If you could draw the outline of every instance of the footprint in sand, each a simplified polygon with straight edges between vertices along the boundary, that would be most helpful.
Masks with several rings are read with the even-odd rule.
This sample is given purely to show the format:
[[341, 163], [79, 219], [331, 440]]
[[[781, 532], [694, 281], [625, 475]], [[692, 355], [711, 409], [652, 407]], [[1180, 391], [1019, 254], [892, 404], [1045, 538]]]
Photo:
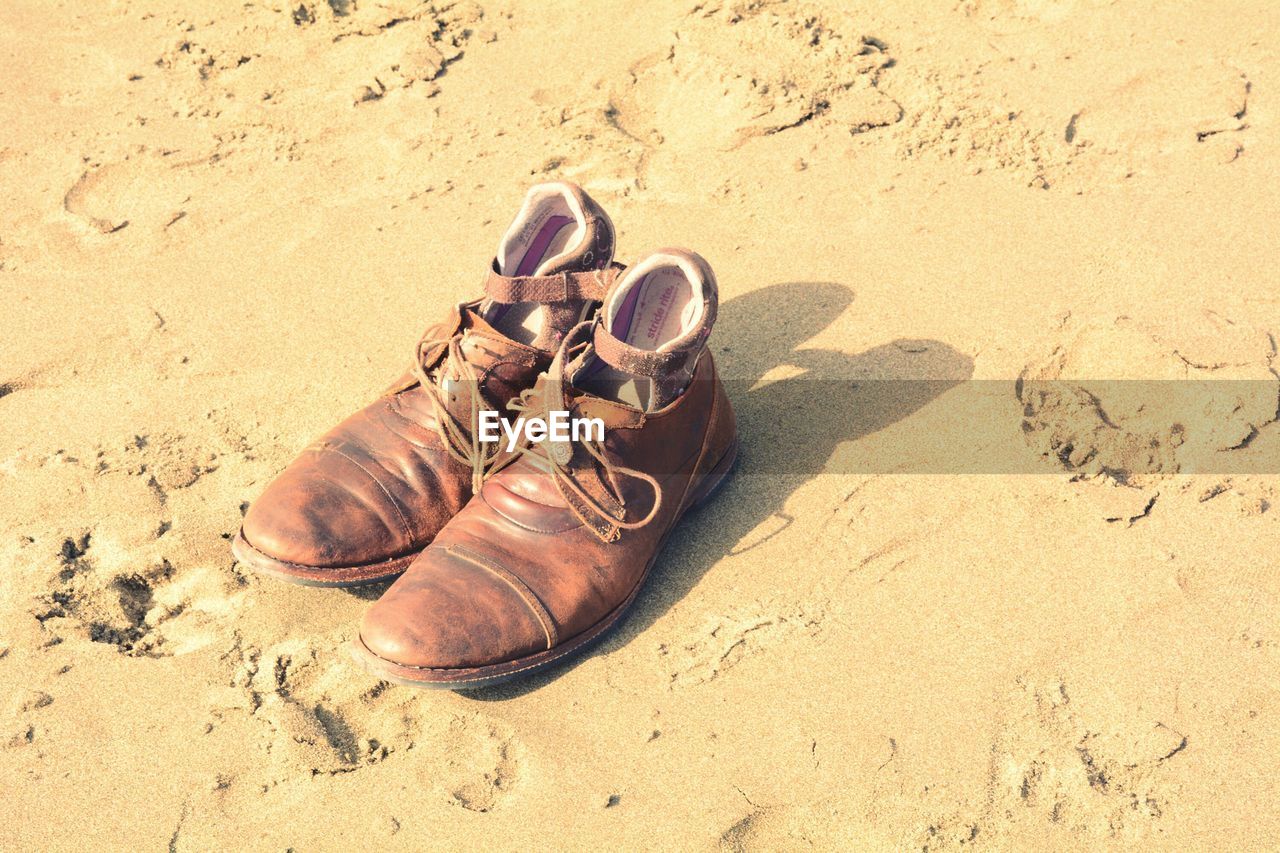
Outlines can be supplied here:
[[17, 691], [10, 701], [5, 727], [0, 733], [0, 745], [11, 749], [24, 747], [36, 741], [38, 733], [38, 714], [53, 703], [54, 699], [50, 694], [37, 690]]
[[412, 0], [389, 0], [377, 3], [333, 2], [293, 2], [282, 7], [248, 6], [237, 15], [246, 24], [241, 28], [205, 28], [188, 30], [154, 61], [164, 75], [187, 79], [196, 89], [189, 108], [212, 119], [238, 117], [251, 110], [243, 105], [267, 96], [273, 111], [310, 114], [318, 108], [367, 108], [391, 94], [416, 87], [423, 97], [434, 96], [440, 88], [428, 84], [464, 55], [464, 47], [481, 32], [485, 12], [474, 3], [433, 4]]
[[1166, 160], [1174, 162], [1188, 158], [1207, 163], [1231, 163], [1244, 153], [1248, 138], [1250, 81], [1243, 71], [1219, 62], [1190, 66], [1174, 66], [1145, 71], [1086, 102], [1070, 117], [1062, 134], [1065, 141], [1075, 147], [1079, 168], [1102, 178], [1123, 179], [1135, 174], [1159, 171]]
[[220, 566], [190, 566], [179, 571], [168, 558], [155, 556], [154, 547], [141, 552], [104, 537], [83, 533], [65, 537], [56, 558], [59, 567], [48, 585], [52, 592], [39, 596], [31, 615], [39, 622], [51, 645], [73, 636], [116, 647], [123, 654], [138, 657], [163, 657], [185, 654], [209, 645], [234, 617], [248, 592]]
[[419, 777], [424, 784], [438, 787], [451, 803], [473, 812], [489, 812], [499, 807], [511, 794], [523, 773], [524, 749], [505, 725], [473, 715], [453, 717], [442, 732], [436, 734], [434, 746], [437, 750], [429, 767], [419, 770]]
[[668, 46], [631, 67], [631, 79], [614, 91], [612, 121], [631, 136], [655, 147], [666, 144], [681, 152], [734, 149], [753, 137], [778, 133], [815, 119], [838, 120], [856, 132], [889, 125], [902, 118], [898, 106], [874, 87], [878, 74], [892, 63], [881, 41], [827, 23], [828, 16], [812, 8], [758, 4], [695, 11], [676, 32]]
[[[193, 441], [164, 431], [139, 433], [82, 450], [60, 450], [53, 454], [22, 452], [0, 463], [0, 475], [15, 475], [25, 497], [36, 508], [15, 543], [13, 588], [31, 597], [20, 633], [33, 647], [48, 648], [64, 642], [101, 644], [131, 657], [156, 658], [187, 654], [224, 639], [255, 591], [244, 575], [231, 568], [226, 542], [238, 520], [236, 503], [251, 456], [232, 424], [224, 426], [222, 442]], [[76, 500], [53, 515], [40, 510], [49, 495], [75, 494]], [[82, 646], [70, 654], [90, 653]]]
[[1166, 781], [1165, 764], [1174, 760], [1188, 745], [1188, 737], [1156, 719], [1135, 722], [1121, 730], [1104, 730], [1083, 717], [1073, 704], [1068, 686], [1053, 678], [1037, 680], [1024, 675], [1007, 697], [1004, 721], [996, 735], [992, 753], [994, 815], [1003, 816], [1004, 826], [989, 828], [993, 831], [1008, 830], [1019, 824], [1032, 836], [1051, 823], [1071, 828], [1083, 836], [1107, 836], [1144, 835], [1165, 814], [1173, 792]]
[[1169, 779], [1169, 768], [1189, 746], [1189, 738], [1165, 723], [1136, 714], [1123, 725], [1106, 728], [1091, 721], [1079, 710], [1068, 686], [1058, 678], [1023, 675], [1002, 700], [991, 750], [986, 790], [958, 809], [925, 817], [914, 833], [915, 844], [923, 850], [964, 849], [977, 839], [1000, 850], [1013, 839], [1059, 837], [1077, 845], [1085, 838], [1132, 844], [1159, 836], [1160, 823], [1177, 799], [1177, 783]]
[[1146, 475], [1181, 473], [1222, 473], [1226, 468], [1266, 464], [1250, 457], [1256, 439], [1276, 423], [1280, 388], [1274, 337], [1266, 331], [1235, 322], [1210, 310], [1155, 326], [1124, 317], [1081, 325], [1070, 331], [1048, 356], [1026, 368], [1016, 387], [1023, 409], [1023, 432], [1030, 445], [1068, 471], [1087, 477], [1106, 475], [1123, 485]]
[[746, 658], [757, 655], [798, 631], [810, 630], [814, 624], [801, 613], [797, 612], [766, 614], [759, 612], [713, 617], [693, 633], [693, 640], [674, 648], [664, 644], [658, 648], [658, 658], [672, 689], [708, 683], [723, 675]]
[[147, 432], [135, 435], [120, 447], [103, 448], [97, 453], [96, 472], [102, 474], [121, 472], [148, 480], [162, 498], [167, 498], [169, 492], [188, 488], [194, 485], [205, 476], [218, 471], [222, 457], [240, 449], [226, 445], [212, 449], [205, 443], [189, 441], [184, 435], [160, 432], [154, 433]]
[[234, 681], [250, 694], [253, 717], [267, 724], [267, 736], [262, 746], [271, 756], [281, 779], [302, 770], [310, 774], [349, 772], [399, 756], [412, 747], [420, 732], [412, 698], [403, 691], [386, 691], [387, 684], [369, 681], [342, 657], [342, 639], [333, 637], [315, 643], [291, 639], [259, 652], [251, 650], [244, 654]]
[[90, 166], [65, 193], [64, 202], [65, 211], [96, 233], [111, 234], [126, 228], [162, 229], [175, 224], [185, 215], [185, 206], [192, 199], [193, 181], [185, 165], [178, 164], [161, 155], [139, 154], [122, 161]]
[[262, 747], [271, 757], [272, 782], [295, 778], [300, 772], [308, 775], [349, 773], [411, 756], [414, 769], [424, 787], [435, 791], [442, 801], [475, 812], [488, 812], [500, 806], [518, 782], [522, 772], [524, 749], [507, 726], [478, 714], [443, 714], [435, 698], [368, 678], [344, 653], [348, 637], [338, 634], [315, 641], [288, 640], [262, 651], [241, 651], [231, 682], [247, 692], [252, 716], [266, 724]]
[[905, 118], [895, 129], [898, 158], [904, 160], [928, 159], [955, 160], [965, 163], [970, 173], [993, 172], [1007, 173], [1025, 182], [1027, 186], [1045, 189], [1055, 185], [1070, 159], [1060, 140], [1047, 128], [992, 96], [979, 73], [963, 73], [943, 75], [933, 71], [924, 71], [895, 82], [894, 93], [905, 109]]

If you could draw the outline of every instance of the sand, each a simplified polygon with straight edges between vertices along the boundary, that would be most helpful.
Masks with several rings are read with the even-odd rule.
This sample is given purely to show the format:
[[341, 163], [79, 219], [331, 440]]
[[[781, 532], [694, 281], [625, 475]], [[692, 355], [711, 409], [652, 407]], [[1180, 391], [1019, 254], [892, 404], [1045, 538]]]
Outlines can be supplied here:
[[[1279, 832], [1280, 428], [1276, 421], [1280, 191], [1280, 9], [1263, 2], [1140, 3], [1069, 0], [856, 3], [423, 3], [373, 0], [62, 3], [12, 0], [0, 5], [0, 305], [0, 847], [7, 849], [608, 849], [1266, 848]], [[346, 593], [290, 587], [248, 574], [228, 553], [244, 507], [303, 445], [385, 387], [407, 364], [419, 334], [456, 302], [477, 295], [483, 269], [528, 184], [559, 177], [581, 182], [614, 216], [622, 258], [671, 243], [705, 254], [720, 275], [721, 321], [712, 341], [739, 411], [744, 451], [737, 478], [676, 533], [626, 625], [590, 655], [541, 677], [473, 695], [380, 685], [344, 649], [377, 588]], [[1192, 419], [1133, 406], [1112, 417], [1087, 380], [1245, 379], [1261, 398], [1215, 398]]]

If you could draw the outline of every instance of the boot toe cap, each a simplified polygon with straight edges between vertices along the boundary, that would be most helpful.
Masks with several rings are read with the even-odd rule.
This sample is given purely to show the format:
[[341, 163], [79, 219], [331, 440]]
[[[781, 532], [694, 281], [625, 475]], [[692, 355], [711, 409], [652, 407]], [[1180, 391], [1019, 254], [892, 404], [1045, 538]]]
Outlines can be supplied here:
[[436, 546], [426, 550], [406, 573], [367, 611], [360, 629], [360, 641], [370, 653], [396, 666], [424, 669], [464, 669], [502, 663], [546, 650], [554, 643], [554, 630], [546, 611], [528, 597], [532, 594], [500, 567], [494, 568]]
[[319, 568], [333, 568], [376, 563], [403, 555], [413, 548], [412, 534], [400, 508], [373, 476], [357, 465], [340, 460], [336, 465], [347, 470], [325, 470], [336, 466], [331, 458], [310, 459], [302, 458], [280, 475], [249, 508], [242, 523], [243, 536], [250, 546], [273, 561]]

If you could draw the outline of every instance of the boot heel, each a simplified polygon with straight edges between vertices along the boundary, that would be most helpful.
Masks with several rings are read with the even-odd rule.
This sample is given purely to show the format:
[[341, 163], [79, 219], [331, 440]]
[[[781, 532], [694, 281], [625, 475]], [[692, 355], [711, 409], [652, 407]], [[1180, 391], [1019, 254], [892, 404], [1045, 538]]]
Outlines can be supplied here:
[[691, 494], [686, 512], [700, 508], [711, 501], [728, 480], [733, 471], [738, 452], [738, 443], [736, 439], [718, 462], [700, 481]]

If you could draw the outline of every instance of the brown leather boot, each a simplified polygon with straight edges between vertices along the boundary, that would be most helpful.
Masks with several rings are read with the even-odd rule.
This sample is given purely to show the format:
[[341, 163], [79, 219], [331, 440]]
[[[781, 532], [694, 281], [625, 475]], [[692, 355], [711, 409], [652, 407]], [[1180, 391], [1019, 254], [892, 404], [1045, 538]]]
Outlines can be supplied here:
[[232, 549], [238, 560], [280, 579], [316, 586], [346, 586], [392, 577], [403, 571], [469, 499], [498, 455], [498, 444], [480, 442], [476, 429], [479, 410], [499, 408], [534, 384], [567, 332], [596, 310], [618, 270], [611, 265], [615, 233], [606, 213], [575, 184], [556, 183], [534, 186], [501, 243], [485, 284], [485, 298], [456, 306], [443, 324], [430, 328], [418, 344], [413, 366], [384, 395], [313, 443], [274, 480], [248, 510]]
[[516, 458], [488, 478], [478, 495], [438, 534], [435, 541], [367, 613], [353, 648], [356, 658], [379, 677], [413, 685], [462, 689], [483, 686], [544, 667], [580, 650], [616, 625], [633, 602], [671, 531], [684, 514], [707, 498], [728, 475], [738, 450], [735, 419], [705, 342], [716, 315], [717, 293], [713, 274], [701, 257], [681, 250], [663, 250], [638, 263], [619, 280], [596, 321], [575, 327], [545, 375], [511, 407], [530, 417], [564, 409], [574, 417], [599, 417], [605, 424], [604, 440], [526, 444]]

